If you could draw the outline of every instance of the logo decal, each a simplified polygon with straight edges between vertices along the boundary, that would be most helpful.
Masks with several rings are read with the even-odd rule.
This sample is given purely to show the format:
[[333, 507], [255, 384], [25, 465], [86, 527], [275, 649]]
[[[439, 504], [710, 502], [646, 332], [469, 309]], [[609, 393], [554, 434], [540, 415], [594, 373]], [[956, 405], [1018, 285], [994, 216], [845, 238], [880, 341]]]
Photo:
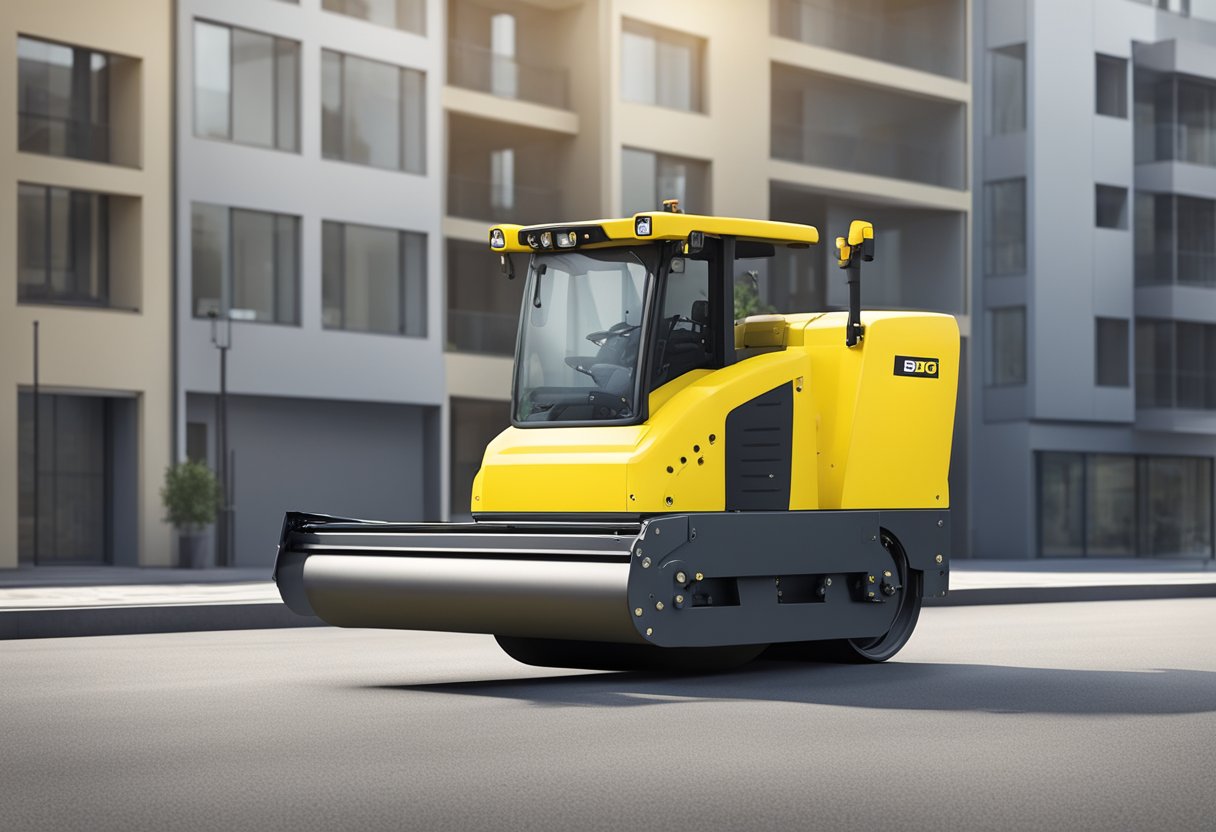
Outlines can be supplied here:
[[896, 355], [894, 361], [894, 374], [898, 376], [932, 378], [939, 378], [939, 362], [937, 358], [931, 358]]
[[635, 223], [635, 236], [641, 237], [646, 236], [650, 236], [652, 232], [651, 218], [647, 216], [641, 216], [636, 218]]

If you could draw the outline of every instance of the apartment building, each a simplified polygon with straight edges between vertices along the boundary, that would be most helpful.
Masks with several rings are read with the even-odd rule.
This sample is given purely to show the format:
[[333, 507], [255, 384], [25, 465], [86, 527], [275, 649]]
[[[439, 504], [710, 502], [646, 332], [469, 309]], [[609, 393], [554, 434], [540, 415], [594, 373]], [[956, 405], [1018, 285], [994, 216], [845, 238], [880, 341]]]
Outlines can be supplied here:
[[[0, 568], [31, 564], [170, 564], [173, 556], [170, 531], [162, 521], [158, 490], [172, 454], [171, 275], [171, 5], [157, 0], [115, 0], [105, 4], [46, 0], [0, 5], [0, 108], [7, 129], [0, 131], [0, 250], [5, 258], [0, 277], [0, 503]], [[37, 397], [35, 393], [35, 326], [38, 333]]]
[[229, 483], [230, 509], [215, 528], [231, 542], [214, 546], [220, 565], [269, 566], [285, 509], [401, 519], [439, 519], [446, 510], [442, 290], [443, 74], [445, 11], [441, 0], [178, 0], [174, 39], [177, 64], [176, 269], [177, 454], [207, 461]]
[[1050, 0], [989, 0], [976, 4], [976, 87], [984, 104], [974, 122], [977, 157], [976, 216], [982, 218], [982, 242], [975, 251], [974, 325], [984, 358], [973, 396], [975, 446], [985, 451], [972, 462], [974, 550], [991, 557], [1101, 556], [1211, 557], [1213, 553], [1213, 459], [1216, 455], [1216, 4], [1202, 0], [1095, 0], [1061, 3]]
[[[969, 343], [970, 125], [970, 4], [964, 0], [927, 0], [915, 3], [844, 0], [775, 0], [765, 3], [724, 0], [452, 0], [448, 5], [448, 59], [444, 102], [448, 148], [448, 192], [444, 225], [447, 279], [446, 359], [450, 413], [452, 513], [467, 511], [469, 487], [486, 442], [509, 422], [509, 387], [520, 286], [502, 279], [485, 245], [488, 223], [623, 215], [657, 208], [663, 198], [679, 198], [687, 212], [722, 213], [813, 223], [828, 241], [858, 216], [876, 224], [880, 256], [867, 269], [862, 299], [869, 307], [930, 308], [956, 314]], [[754, 283], [760, 306], [799, 312], [846, 305], [846, 286], [828, 244], [808, 255], [778, 259], [765, 270], [736, 277]], [[960, 546], [965, 542], [967, 415], [965, 390], [959, 413], [951, 489]]]

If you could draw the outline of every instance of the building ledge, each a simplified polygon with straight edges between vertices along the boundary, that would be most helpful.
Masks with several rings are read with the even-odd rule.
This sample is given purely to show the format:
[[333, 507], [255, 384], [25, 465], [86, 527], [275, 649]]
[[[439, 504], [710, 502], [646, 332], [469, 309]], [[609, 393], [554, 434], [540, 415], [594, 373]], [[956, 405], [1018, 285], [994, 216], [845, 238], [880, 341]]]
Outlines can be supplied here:
[[509, 400], [511, 396], [511, 386], [513, 375], [513, 358], [469, 353], [447, 352], [445, 356], [445, 371], [448, 397], [499, 400]]
[[1136, 413], [1136, 430], [1202, 434], [1211, 435], [1216, 433], [1216, 411], [1166, 408], [1137, 408]]
[[847, 52], [825, 48], [778, 36], [769, 36], [769, 58], [775, 62], [824, 74], [837, 76], [850, 81], [899, 90], [912, 95], [968, 104], [971, 99], [971, 86], [966, 82], [931, 73], [863, 57]]
[[884, 177], [839, 170], [783, 160], [770, 159], [768, 177], [773, 180], [847, 198], [861, 196], [868, 201], [884, 204], [964, 212], [969, 211], [971, 206], [971, 192]]
[[446, 111], [476, 118], [493, 120], [532, 129], [543, 130], [576, 137], [580, 130], [579, 116], [572, 112], [516, 99], [505, 98], [474, 90], [448, 85], [443, 89], [443, 105]]

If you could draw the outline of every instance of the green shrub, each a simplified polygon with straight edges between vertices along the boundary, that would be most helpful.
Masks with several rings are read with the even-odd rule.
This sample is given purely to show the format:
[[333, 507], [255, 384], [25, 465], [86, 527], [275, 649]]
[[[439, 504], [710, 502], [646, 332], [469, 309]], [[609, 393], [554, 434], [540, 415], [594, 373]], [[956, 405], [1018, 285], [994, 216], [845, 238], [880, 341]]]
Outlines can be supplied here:
[[201, 463], [188, 461], [166, 468], [164, 485], [160, 492], [166, 515], [164, 519], [182, 532], [196, 532], [214, 521], [220, 500], [220, 486], [215, 476], [207, 466]]

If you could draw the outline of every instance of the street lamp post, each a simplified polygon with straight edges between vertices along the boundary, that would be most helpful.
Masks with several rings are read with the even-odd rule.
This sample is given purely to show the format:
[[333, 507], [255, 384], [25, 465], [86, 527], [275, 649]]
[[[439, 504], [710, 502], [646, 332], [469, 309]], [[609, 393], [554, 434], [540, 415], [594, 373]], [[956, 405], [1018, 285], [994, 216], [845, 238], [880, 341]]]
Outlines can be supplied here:
[[221, 501], [217, 521], [217, 566], [230, 566], [232, 562], [232, 485], [229, 474], [227, 375], [227, 353], [231, 346], [231, 314], [226, 314], [221, 317], [213, 310], [207, 315], [211, 320], [211, 342], [220, 352], [220, 387], [217, 406], [217, 477], [221, 485]]

